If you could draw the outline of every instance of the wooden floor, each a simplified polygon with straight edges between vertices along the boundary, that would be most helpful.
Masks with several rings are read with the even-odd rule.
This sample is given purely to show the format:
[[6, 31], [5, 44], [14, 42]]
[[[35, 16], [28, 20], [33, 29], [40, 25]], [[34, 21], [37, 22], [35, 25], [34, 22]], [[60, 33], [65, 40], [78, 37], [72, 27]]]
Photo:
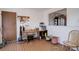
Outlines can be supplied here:
[[54, 45], [50, 43], [52, 42], [48, 41], [47, 41], [43, 39], [41, 40], [35, 39], [35, 40], [28, 42], [30, 43], [25, 42], [21, 42], [19, 43], [14, 41], [10, 42], [4, 47], [0, 49], [0, 51], [65, 51], [65, 47], [64, 49], [61, 45]]

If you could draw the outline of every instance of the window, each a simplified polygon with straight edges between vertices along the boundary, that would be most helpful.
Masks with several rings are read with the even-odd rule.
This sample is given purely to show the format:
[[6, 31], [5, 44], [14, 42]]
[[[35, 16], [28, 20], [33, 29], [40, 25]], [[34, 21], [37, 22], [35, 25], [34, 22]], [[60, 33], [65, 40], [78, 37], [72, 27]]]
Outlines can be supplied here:
[[60, 26], [66, 26], [67, 24], [66, 13], [66, 9], [62, 9], [62, 10], [57, 11], [53, 13], [50, 13], [49, 16], [49, 25]]

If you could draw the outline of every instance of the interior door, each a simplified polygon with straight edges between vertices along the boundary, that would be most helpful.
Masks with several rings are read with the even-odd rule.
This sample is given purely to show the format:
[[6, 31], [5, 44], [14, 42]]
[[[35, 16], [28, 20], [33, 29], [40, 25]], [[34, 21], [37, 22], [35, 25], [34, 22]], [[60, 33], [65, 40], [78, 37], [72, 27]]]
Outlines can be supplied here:
[[8, 40], [16, 40], [16, 14], [17, 13], [13, 12], [2, 11], [2, 31], [3, 39]]

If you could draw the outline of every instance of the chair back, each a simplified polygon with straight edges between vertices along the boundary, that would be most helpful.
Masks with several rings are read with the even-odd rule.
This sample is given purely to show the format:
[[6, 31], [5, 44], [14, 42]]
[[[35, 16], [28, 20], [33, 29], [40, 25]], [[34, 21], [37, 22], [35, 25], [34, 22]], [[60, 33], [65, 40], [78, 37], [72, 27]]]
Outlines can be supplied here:
[[71, 32], [70, 30], [68, 41], [72, 44], [79, 46], [79, 31], [77, 30], [72, 30]]

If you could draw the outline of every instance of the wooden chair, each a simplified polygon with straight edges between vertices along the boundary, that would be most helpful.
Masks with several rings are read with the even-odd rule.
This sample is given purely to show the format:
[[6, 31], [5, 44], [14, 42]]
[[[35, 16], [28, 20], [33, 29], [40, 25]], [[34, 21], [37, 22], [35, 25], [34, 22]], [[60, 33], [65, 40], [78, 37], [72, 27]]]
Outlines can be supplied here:
[[79, 44], [79, 31], [77, 30], [73, 30], [69, 32], [68, 40], [65, 42], [64, 41], [64, 46], [71, 48], [70, 49], [71, 51], [72, 48], [76, 48], [78, 51], [79, 49], [78, 50]]

